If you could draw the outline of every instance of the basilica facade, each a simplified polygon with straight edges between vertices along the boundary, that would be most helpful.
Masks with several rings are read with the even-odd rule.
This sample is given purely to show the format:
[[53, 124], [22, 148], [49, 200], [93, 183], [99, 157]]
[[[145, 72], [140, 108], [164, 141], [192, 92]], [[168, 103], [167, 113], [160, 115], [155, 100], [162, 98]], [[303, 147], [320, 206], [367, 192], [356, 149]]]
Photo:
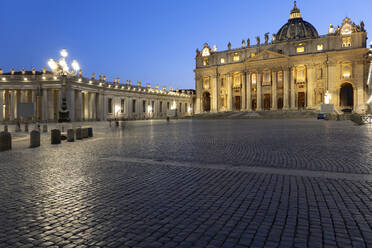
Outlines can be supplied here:
[[205, 44], [201, 51], [197, 50], [195, 75], [196, 93], [195, 113], [233, 111], [267, 111], [290, 110], [319, 110], [322, 104], [333, 104], [335, 109], [339, 113], [353, 112], [362, 113], [368, 110], [368, 89], [367, 84], [371, 58], [369, 55], [370, 51], [367, 47], [367, 34], [363, 22], [356, 24], [346, 17], [339, 26], [330, 25], [327, 35], [319, 35], [315, 27], [303, 19], [300, 11], [295, 2], [288, 21], [271, 38], [266, 34], [262, 43], [260, 37], [256, 37], [256, 44], [252, 45], [250, 40], [243, 40], [240, 48], [233, 49], [230, 42], [225, 51], [217, 51], [217, 48]]

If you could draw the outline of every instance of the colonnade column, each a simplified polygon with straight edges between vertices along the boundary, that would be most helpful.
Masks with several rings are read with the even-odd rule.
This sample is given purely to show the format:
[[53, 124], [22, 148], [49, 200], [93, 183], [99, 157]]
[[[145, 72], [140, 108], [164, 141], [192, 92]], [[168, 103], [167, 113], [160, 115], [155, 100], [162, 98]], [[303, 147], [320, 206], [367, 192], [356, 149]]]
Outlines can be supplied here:
[[91, 115], [91, 117], [94, 121], [96, 118], [96, 109], [95, 100], [96, 96], [95, 98], [96, 93], [91, 93], [91, 112], [92, 110]]
[[20, 90], [21, 97], [20, 98], [20, 102], [22, 103], [26, 103], [26, 94], [25, 90], [21, 89], [23, 90]]
[[43, 90], [42, 101], [42, 119], [43, 121], [47, 121], [48, 119], [48, 94], [47, 96], [48, 92], [48, 89], [43, 89], [42, 92]]
[[78, 121], [82, 121], [83, 120], [83, 116], [84, 112], [83, 111], [83, 107], [82, 94], [83, 94], [81, 90], [78, 90], [77, 95], [77, 119]]
[[242, 89], [241, 93], [242, 97], [242, 104], [241, 109], [244, 110], [246, 109], [246, 74], [245, 70], [242, 74]]
[[285, 68], [284, 73], [283, 91], [283, 98], [284, 96], [283, 103], [283, 110], [288, 110], [289, 108], [289, 68]]
[[1, 90], [0, 91], [0, 121], [3, 121], [4, 119], [3, 115], [4, 116], [3, 101], [3, 95], [4, 93], [3, 92], [5, 91]]
[[261, 75], [263, 74], [259, 73], [257, 75], [257, 109], [255, 110], [260, 111], [262, 111], [262, 92]]
[[10, 104], [10, 120], [13, 121], [15, 117], [15, 101], [14, 103], [15, 99], [14, 95], [15, 91], [14, 90], [10, 90], [10, 100], [9, 98]]
[[247, 85], [246, 90], [247, 92], [246, 97], [247, 95], [246, 104], [246, 108], [248, 111], [252, 111], [252, 107], [251, 90], [252, 90], [251, 87], [251, 74], [249, 73], [247, 73]]
[[218, 112], [218, 88], [217, 79], [217, 75], [213, 75], [212, 78], [212, 105], [211, 112]]
[[36, 90], [32, 89], [31, 92], [32, 103], [34, 104], [34, 120], [37, 121], [38, 117], [36, 116], [37, 112], [37, 107], [38, 109], [37, 103], [36, 96], [37, 98]]
[[71, 88], [70, 87], [67, 91], [66, 98], [67, 104], [67, 108], [69, 111], [69, 116], [71, 121], [75, 121], [75, 108], [74, 110], [75, 102], [75, 90]]
[[273, 70], [272, 75], [272, 106], [271, 110], [277, 110], [277, 72], [274, 72]]
[[291, 97], [290, 103], [291, 101], [291, 109], [293, 110], [295, 109], [295, 105], [296, 93], [295, 89], [294, 72], [294, 68], [292, 67], [290, 75], [291, 77], [290, 81], [291, 83], [291, 95], [290, 99]]
[[228, 111], [232, 111], [232, 76], [233, 75], [229, 74], [227, 76], [227, 89], [228, 93], [227, 100], [227, 109]]

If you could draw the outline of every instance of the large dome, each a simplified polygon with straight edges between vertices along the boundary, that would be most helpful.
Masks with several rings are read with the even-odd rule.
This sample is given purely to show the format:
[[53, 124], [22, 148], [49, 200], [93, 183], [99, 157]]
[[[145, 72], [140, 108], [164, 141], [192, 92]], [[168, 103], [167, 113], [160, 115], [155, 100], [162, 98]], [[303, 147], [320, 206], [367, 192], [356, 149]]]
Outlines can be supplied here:
[[295, 3], [294, 7], [291, 12], [290, 17], [290, 18], [286, 24], [282, 26], [276, 36], [276, 42], [286, 41], [291, 40], [296, 40], [307, 39], [318, 38], [319, 36], [317, 31], [312, 24], [303, 20], [301, 16], [300, 10], [298, 9], [296, 5], [296, 0]]

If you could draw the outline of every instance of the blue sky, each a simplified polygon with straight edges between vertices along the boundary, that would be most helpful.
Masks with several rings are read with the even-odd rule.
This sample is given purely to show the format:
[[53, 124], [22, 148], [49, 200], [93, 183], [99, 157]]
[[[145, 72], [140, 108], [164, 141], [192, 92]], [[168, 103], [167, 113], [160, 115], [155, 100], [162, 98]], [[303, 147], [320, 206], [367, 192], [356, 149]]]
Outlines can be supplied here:
[[[294, 1], [284, 0], [268, 0], [264, 1], [238, 0], [106, 0], [2, 0], [0, 20], [2, 28], [0, 43], [0, 68], [7, 71], [14, 67], [17, 71], [24, 67], [29, 70], [34, 67], [40, 70], [46, 63], [49, 58], [58, 58], [60, 49], [65, 48], [70, 52], [69, 60], [76, 59], [80, 62], [84, 76], [91, 76], [92, 72], [106, 75], [111, 80], [115, 77], [120, 77], [121, 81], [130, 80], [177, 88], [194, 88], [195, 49], [202, 48], [207, 41], [212, 47], [215, 43], [220, 50], [224, 50], [230, 40], [233, 47], [240, 47], [242, 39], [250, 38], [254, 42], [256, 35], [262, 36], [267, 32], [276, 33], [282, 25], [286, 23]], [[371, 16], [372, 0], [321, 0], [300, 0], [296, 3], [301, 10], [303, 18], [314, 25], [320, 34], [326, 34], [329, 24], [340, 25], [346, 15], [357, 23], [364, 19], [367, 31], [372, 32], [372, 20]]]

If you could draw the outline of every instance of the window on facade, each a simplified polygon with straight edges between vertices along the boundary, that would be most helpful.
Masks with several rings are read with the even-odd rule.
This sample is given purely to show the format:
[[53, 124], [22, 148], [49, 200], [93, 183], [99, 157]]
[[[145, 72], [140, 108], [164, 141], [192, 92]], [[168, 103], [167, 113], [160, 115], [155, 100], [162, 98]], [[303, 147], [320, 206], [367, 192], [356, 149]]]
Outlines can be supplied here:
[[237, 88], [241, 87], [240, 76], [241, 75], [235, 75], [234, 78], [233, 84], [233, 88]]
[[256, 74], [252, 74], [252, 84], [256, 84], [257, 82], [257, 75]]
[[269, 83], [270, 81], [270, 72], [265, 72], [264, 75], [263, 79], [264, 83]]
[[238, 62], [240, 60], [240, 56], [238, 55], [234, 55], [233, 60], [234, 62]]
[[143, 100], [143, 112], [146, 112], [146, 102], [147, 101]]
[[203, 88], [205, 89], [209, 89], [209, 79], [205, 78], [207, 79], [204, 79], [203, 84]]
[[161, 100], [159, 106], [160, 104], [159, 108], [160, 106], [160, 113], [162, 113], [163, 105], [162, 107], [163, 103]]
[[299, 46], [301, 47], [297, 47], [296, 51], [298, 52], [296, 53], [304, 53], [305, 49], [303, 46]]
[[121, 113], [124, 113], [124, 109], [125, 101], [124, 99], [121, 99]]
[[283, 72], [281, 71], [280, 70], [277, 74], [277, 88], [279, 89], [283, 89]]
[[324, 45], [322, 44], [318, 44], [317, 47], [317, 51], [322, 51], [324, 49]]
[[342, 40], [342, 47], [351, 47], [352, 45], [351, 41], [351, 37], [343, 37]]
[[135, 113], [136, 111], [136, 100], [132, 100], [132, 112]]
[[208, 66], [209, 64], [209, 59], [208, 58], [204, 58], [203, 60], [203, 64], [204, 66]]
[[305, 68], [298, 68], [297, 71], [297, 82], [305, 82]]
[[171, 103], [167, 102], [167, 110], [171, 109], [170, 108], [170, 104]]
[[221, 58], [220, 63], [223, 64], [225, 63], [225, 59], [223, 58]]
[[150, 111], [154, 113], [154, 108], [155, 110], [154, 106], [155, 102], [153, 100], [152, 103], [152, 111]]
[[351, 76], [351, 65], [347, 64], [345, 65], [343, 65], [342, 72], [343, 79], [344, 78], [350, 78]]
[[108, 101], [108, 113], [112, 114], [111, 113], [113, 112], [112, 107], [113, 107], [112, 104], [112, 98], [109, 98]]

